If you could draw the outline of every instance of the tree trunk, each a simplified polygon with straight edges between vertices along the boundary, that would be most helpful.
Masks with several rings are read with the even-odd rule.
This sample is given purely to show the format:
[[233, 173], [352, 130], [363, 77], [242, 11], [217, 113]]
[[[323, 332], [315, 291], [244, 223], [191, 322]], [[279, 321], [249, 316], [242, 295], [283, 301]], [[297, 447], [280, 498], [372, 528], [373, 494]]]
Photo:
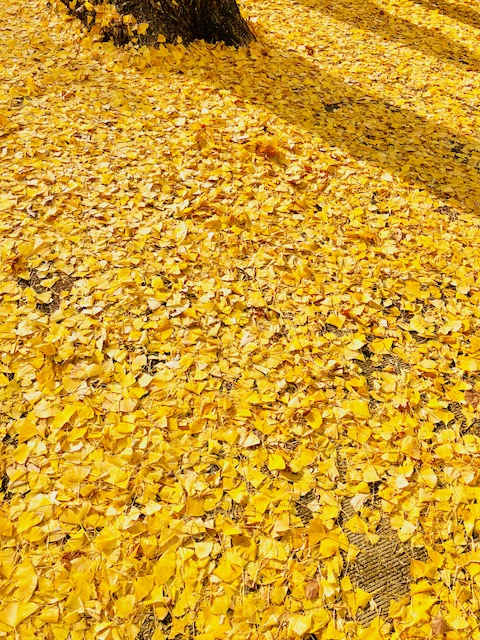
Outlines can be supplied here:
[[[115, 4], [118, 17], [102, 28], [102, 32], [106, 39], [113, 39], [116, 44], [124, 44], [131, 40], [150, 45], [156, 43], [159, 35], [164, 37], [166, 42], [173, 43], [180, 37], [185, 44], [198, 40], [204, 40], [209, 43], [222, 42], [228, 45], [243, 46], [254, 40], [254, 36], [240, 13], [236, 0], [118, 0]], [[62, 0], [77, 17], [92, 27], [102, 5], [82, 0]], [[135, 21], [137, 25], [149, 23], [145, 33], [136, 32]], [[133, 16], [134, 20], [130, 20], [125, 16]]]

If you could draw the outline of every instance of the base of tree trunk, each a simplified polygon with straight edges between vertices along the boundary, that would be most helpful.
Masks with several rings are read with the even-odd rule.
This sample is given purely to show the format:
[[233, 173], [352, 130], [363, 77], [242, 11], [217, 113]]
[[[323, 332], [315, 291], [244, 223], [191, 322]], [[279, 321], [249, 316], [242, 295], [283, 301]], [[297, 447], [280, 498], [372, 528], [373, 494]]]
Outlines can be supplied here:
[[[85, 0], [62, 0], [70, 12], [91, 28], [94, 24], [100, 29], [105, 40], [112, 40], [119, 46], [131, 41], [151, 45], [156, 43], [159, 38], [169, 43], [176, 43], [179, 37], [186, 44], [196, 40], [204, 40], [209, 43], [223, 42], [237, 47], [247, 45], [255, 39], [251, 31], [242, 16], [235, 0], [119, 0], [113, 5], [96, 4]], [[105, 6], [108, 6], [109, 20], [105, 20]]]

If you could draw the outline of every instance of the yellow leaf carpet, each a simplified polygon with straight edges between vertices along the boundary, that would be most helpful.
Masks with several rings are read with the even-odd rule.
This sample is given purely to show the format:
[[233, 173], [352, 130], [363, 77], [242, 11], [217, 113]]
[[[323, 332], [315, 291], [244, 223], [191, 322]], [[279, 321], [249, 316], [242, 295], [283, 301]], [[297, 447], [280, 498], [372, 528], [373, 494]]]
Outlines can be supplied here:
[[480, 82], [480, 7], [472, 0], [246, 0], [240, 6], [258, 36], [256, 44], [242, 50], [203, 44], [116, 48], [58, 6], [42, 0], [2, 0], [0, 10], [0, 636], [4, 640], [204, 640], [479, 639], [480, 579], [480, 329]]

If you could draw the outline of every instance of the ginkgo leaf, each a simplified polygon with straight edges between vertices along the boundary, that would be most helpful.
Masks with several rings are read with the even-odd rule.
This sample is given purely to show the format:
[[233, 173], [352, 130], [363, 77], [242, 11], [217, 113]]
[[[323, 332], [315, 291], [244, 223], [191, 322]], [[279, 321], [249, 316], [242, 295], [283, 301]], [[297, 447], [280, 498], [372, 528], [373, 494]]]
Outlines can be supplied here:
[[323, 419], [320, 410], [314, 408], [307, 414], [306, 419], [307, 421], [313, 429], [317, 429], [318, 428], [323, 424]]
[[140, 601], [146, 597], [151, 591], [155, 583], [155, 578], [152, 574], [151, 576], [143, 576], [139, 577], [135, 580], [134, 587], [136, 601]]
[[200, 559], [207, 558], [211, 553], [213, 549], [213, 542], [199, 542], [194, 544], [196, 556]]
[[138, 35], [144, 35], [147, 31], [149, 27], [149, 24], [147, 23], [143, 23], [139, 24], [136, 31], [137, 31]]
[[286, 468], [286, 464], [284, 459], [283, 458], [280, 454], [270, 454], [268, 458], [268, 467], [271, 471], [276, 470], [282, 470]]
[[132, 594], [127, 595], [119, 597], [114, 604], [114, 608], [115, 614], [121, 618], [126, 618], [130, 616], [134, 609], [136, 602], [135, 596]]
[[15, 628], [24, 620], [33, 614], [38, 609], [39, 605], [33, 602], [23, 603], [16, 602], [8, 604], [1, 609], [0, 610], [0, 618], [3, 623], [10, 627]]
[[368, 418], [371, 416], [369, 408], [367, 402], [359, 400], [352, 400], [350, 401], [343, 401], [342, 407], [351, 412], [356, 416], [364, 418]]
[[170, 578], [172, 577], [175, 571], [176, 563], [176, 557], [174, 553], [170, 552], [166, 552], [156, 563], [154, 569], [155, 579], [155, 583], [159, 585], [163, 585], [167, 583]]

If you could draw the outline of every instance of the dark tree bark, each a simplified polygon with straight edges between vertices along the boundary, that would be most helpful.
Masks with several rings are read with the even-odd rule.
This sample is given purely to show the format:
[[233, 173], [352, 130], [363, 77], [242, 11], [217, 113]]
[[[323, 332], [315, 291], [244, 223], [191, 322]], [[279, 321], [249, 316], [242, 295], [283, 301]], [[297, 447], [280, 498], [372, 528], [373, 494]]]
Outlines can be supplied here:
[[[115, 4], [120, 18], [102, 30], [106, 39], [112, 39], [118, 44], [124, 44], [135, 37], [141, 44], [155, 44], [159, 35], [165, 36], [166, 42], [175, 43], [179, 36], [186, 45], [195, 40], [204, 40], [209, 43], [222, 42], [228, 45], [241, 46], [249, 44], [255, 38], [241, 15], [236, 0], [118, 0]], [[99, 3], [94, 0], [85, 4], [84, 0], [62, 0], [81, 20], [90, 25], [95, 22], [96, 10], [87, 8]], [[124, 22], [121, 18], [128, 15], [133, 16], [138, 24], [145, 23], [149, 25], [145, 34], [137, 35], [134, 28]]]

